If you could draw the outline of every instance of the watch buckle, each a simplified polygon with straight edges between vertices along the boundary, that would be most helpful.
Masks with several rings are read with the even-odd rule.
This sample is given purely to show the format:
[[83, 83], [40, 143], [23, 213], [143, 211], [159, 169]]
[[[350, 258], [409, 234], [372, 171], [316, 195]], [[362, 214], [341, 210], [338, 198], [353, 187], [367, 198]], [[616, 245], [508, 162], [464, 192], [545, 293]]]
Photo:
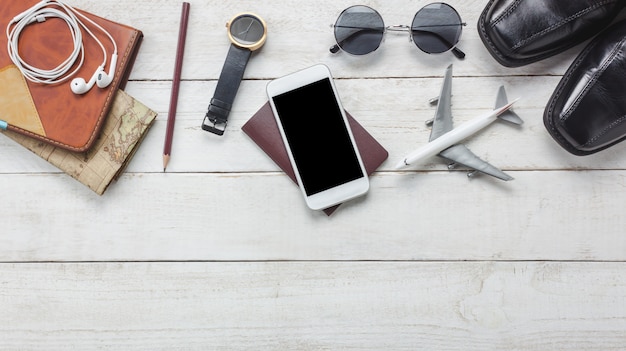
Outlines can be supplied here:
[[[202, 124], [202, 129], [204, 130], [215, 134], [221, 136], [224, 134], [226, 128], [227, 122], [219, 123], [217, 120], [213, 121], [207, 116], [205, 116], [205, 117]], [[221, 125], [221, 129], [217, 127]], [[207, 123], [207, 119], [208, 121], [210, 123]]]

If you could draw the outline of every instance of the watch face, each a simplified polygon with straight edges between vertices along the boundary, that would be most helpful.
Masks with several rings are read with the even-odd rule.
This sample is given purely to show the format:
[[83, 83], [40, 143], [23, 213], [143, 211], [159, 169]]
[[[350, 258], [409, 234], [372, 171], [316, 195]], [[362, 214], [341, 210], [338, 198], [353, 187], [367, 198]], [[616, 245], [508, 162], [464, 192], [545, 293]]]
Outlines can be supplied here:
[[229, 27], [229, 33], [232, 39], [238, 44], [242, 46], [249, 47], [257, 44], [261, 45], [265, 38], [266, 32], [265, 25], [261, 19], [251, 14], [242, 14], [232, 20]]

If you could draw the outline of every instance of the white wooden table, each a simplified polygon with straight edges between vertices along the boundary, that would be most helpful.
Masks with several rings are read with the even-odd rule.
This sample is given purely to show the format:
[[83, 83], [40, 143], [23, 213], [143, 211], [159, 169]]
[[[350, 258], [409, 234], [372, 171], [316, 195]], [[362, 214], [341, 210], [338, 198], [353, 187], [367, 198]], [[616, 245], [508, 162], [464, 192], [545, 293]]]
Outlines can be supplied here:
[[[125, 174], [100, 197], [5, 137], [0, 135], [0, 350], [212, 350], [216, 349], [319, 350], [626, 350], [626, 216], [626, 143], [589, 157], [573, 157], [558, 146], [547, 133], [542, 122], [543, 109], [560, 78], [581, 47], [520, 69], [504, 68], [491, 58], [477, 35], [476, 22], [487, 1], [449, 0], [467, 23], [459, 45], [468, 55], [463, 62], [448, 54], [430, 56], [417, 50], [405, 35], [388, 34], [379, 52], [363, 58], [327, 52], [334, 39], [329, 26], [343, 9], [356, 3], [346, 0], [294, 1], [191, 1], [191, 11], [172, 157], [166, 173], [162, 172], [162, 153], [180, 15], [181, 2], [160, 0], [74, 0], [72, 5], [143, 30], [145, 37], [126, 91], [160, 114]], [[264, 85], [271, 79], [317, 63], [326, 63], [334, 74], [345, 107], [389, 152], [389, 158], [372, 177], [368, 196], [346, 204], [330, 217], [307, 209], [297, 188], [240, 129], [266, 99]], [[510, 183], [482, 176], [469, 180], [462, 171], [449, 172], [439, 160], [402, 172], [391, 168], [407, 152], [428, 141], [429, 129], [423, 124], [435, 112], [426, 100], [438, 94], [445, 66], [454, 63], [453, 110], [457, 124], [492, 107], [498, 85], [504, 84], [511, 98], [522, 97], [514, 108], [525, 121], [522, 129], [496, 123], [466, 142], [474, 152], [515, 177]], [[251, 59], [224, 137], [216, 137], [199, 129], [228, 49], [224, 23], [237, 12], [254, 11], [266, 19], [270, 30], [266, 46]], [[406, 24], [427, 1], [365, 1], [379, 10], [388, 24]]]

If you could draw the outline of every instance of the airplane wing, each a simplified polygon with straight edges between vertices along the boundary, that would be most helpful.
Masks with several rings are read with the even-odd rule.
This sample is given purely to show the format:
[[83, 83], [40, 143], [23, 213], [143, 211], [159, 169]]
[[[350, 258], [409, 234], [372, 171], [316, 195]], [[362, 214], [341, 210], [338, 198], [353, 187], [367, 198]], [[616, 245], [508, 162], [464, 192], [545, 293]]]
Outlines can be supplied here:
[[439, 153], [440, 156], [451, 161], [478, 171], [505, 181], [512, 180], [513, 178], [487, 162], [482, 160], [470, 151], [468, 148], [461, 144], [457, 144]]
[[[432, 128], [429, 141], [435, 140], [453, 129], [453, 125], [451, 109], [452, 65], [449, 65], [445, 70], [444, 80], [438, 100], [437, 108], [433, 120]], [[491, 176], [507, 181], [513, 178], [492, 165], [484, 161], [471, 152], [467, 147], [461, 144], [457, 144], [449, 147], [437, 155], [450, 161]], [[496, 106], [507, 104], [507, 97], [502, 86], [497, 97]], [[517, 115], [513, 115], [506, 119], [514, 123], [518, 123], [522, 121]]]
[[437, 107], [433, 121], [432, 128], [429, 141], [432, 141], [453, 129], [453, 124], [451, 110], [451, 96], [452, 74], [452, 65], [449, 65], [446, 69], [444, 78], [444, 82], [438, 99]]

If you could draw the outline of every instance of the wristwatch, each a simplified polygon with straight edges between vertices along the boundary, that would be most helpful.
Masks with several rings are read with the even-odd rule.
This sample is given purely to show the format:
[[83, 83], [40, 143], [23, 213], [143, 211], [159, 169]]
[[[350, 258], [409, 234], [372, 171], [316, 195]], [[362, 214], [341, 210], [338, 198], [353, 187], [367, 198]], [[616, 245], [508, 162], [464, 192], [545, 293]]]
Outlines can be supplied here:
[[226, 24], [228, 37], [231, 42], [227, 57], [220, 75], [214, 95], [210, 102], [208, 109], [202, 124], [202, 129], [218, 135], [223, 135], [226, 127], [228, 117], [247, 64], [252, 52], [262, 47], [266, 40], [267, 34], [267, 27], [265, 22], [262, 18], [252, 13], [240, 13], [235, 16]]

